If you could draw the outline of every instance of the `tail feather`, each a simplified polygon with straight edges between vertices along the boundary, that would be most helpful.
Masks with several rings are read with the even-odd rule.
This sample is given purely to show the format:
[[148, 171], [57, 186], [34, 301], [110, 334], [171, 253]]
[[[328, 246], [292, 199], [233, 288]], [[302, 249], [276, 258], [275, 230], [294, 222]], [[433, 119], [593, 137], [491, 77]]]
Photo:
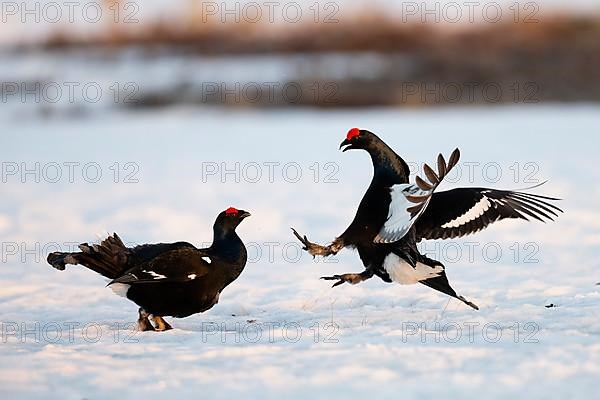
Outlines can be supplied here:
[[79, 245], [80, 253], [69, 253], [57, 252], [49, 254], [47, 258], [48, 263], [58, 270], [65, 270], [67, 264], [74, 265], [82, 265], [110, 279], [115, 279], [122, 275], [128, 268], [128, 263], [130, 252], [116, 233], [99, 243], [91, 245], [84, 243]]
[[450, 285], [444, 270], [438, 277], [419, 282], [420, 283], [440, 292], [441, 292], [459, 300], [476, 310], [479, 310], [479, 307], [475, 304], [467, 300], [463, 297], [458, 295], [455, 291]]

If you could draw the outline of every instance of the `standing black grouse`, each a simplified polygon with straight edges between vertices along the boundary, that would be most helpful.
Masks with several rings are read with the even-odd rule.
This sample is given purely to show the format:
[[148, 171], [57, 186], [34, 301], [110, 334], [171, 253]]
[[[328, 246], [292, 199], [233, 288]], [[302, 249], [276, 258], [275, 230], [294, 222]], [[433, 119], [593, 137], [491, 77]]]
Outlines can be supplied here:
[[438, 173], [424, 164], [425, 180], [417, 176], [413, 185], [409, 183], [409, 168], [405, 161], [399, 156], [374, 133], [353, 127], [340, 147], [344, 151], [358, 149], [366, 150], [371, 156], [374, 169], [374, 177], [360, 204], [354, 220], [345, 232], [326, 247], [311, 242], [292, 229], [295, 235], [313, 257], [318, 255], [326, 257], [337, 254], [344, 247], [357, 248], [366, 271], [321, 278], [327, 280], [336, 280], [335, 287], [344, 283], [356, 284], [376, 276], [389, 283], [412, 284], [420, 283], [460, 300], [474, 309], [479, 309], [476, 305], [456, 293], [449, 283], [442, 263], [426, 257], [418, 252], [417, 243], [423, 240], [448, 239], [460, 237], [478, 232], [494, 222], [507, 218], [522, 219], [553, 220], [562, 210], [549, 202], [557, 199], [528, 193], [480, 188], [463, 188], [437, 193], [435, 191], [449, 171], [457, 165], [461, 154], [456, 148], [447, 163], [440, 153], [437, 162]]
[[[243, 220], [251, 215], [246, 211], [230, 208], [218, 215], [213, 228], [214, 238], [211, 246], [204, 249], [198, 249], [190, 243], [182, 242], [167, 244], [148, 244], [130, 248], [126, 247], [116, 233], [102, 241], [100, 245], [80, 244], [81, 253], [53, 253], [48, 256], [48, 262], [57, 270], [64, 270], [66, 264], [82, 265], [112, 280], [108, 285], [115, 293], [127, 298], [140, 306], [138, 324], [139, 329], [143, 331], [163, 331], [173, 329], [162, 317], [168, 316], [182, 318], [211, 309], [218, 302], [221, 291], [240, 276], [245, 266], [247, 259], [247, 251], [242, 241], [236, 233], [236, 229]], [[149, 317], [154, 321], [155, 327], [149, 321]]]

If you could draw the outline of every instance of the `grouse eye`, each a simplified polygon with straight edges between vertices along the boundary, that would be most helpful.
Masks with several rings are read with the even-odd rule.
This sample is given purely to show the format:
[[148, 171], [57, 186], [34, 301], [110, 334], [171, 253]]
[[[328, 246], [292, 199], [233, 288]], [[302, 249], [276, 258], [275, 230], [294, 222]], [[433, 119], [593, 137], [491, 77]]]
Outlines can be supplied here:
[[356, 128], [351, 128], [353, 129], [350, 129], [347, 135], [347, 140], [350, 141], [354, 138], [360, 136], [360, 129]]
[[227, 216], [231, 216], [236, 215], [240, 212], [235, 208], [233, 207], [229, 207], [225, 212]]

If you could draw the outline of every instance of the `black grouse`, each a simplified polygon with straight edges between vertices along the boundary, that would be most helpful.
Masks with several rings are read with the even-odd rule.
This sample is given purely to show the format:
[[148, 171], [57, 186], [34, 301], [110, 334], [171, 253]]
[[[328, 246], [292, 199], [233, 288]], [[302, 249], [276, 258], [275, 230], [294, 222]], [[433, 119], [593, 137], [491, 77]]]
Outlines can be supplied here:
[[428, 258], [418, 252], [417, 243], [424, 240], [457, 238], [478, 232], [494, 222], [509, 218], [520, 219], [553, 220], [562, 210], [549, 202], [557, 199], [528, 193], [480, 188], [461, 188], [438, 193], [434, 192], [444, 178], [458, 163], [460, 156], [459, 149], [454, 150], [447, 164], [441, 153], [437, 161], [437, 173], [427, 165], [423, 165], [427, 181], [417, 176], [414, 184], [409, 183], [409, 168], [405, 161], [374, 133], [353, 127], [340, 147], [344, 151], [358, 149], [367, 150], [373, 161], [374, 177], [360, 204], [354, 220], [344, 233], [326, 247], [311, 242], [292, 228], [294, 235], [304, 244], [304, 249], [314, 256], [331, 256], [348, 247], [357, 249], [365, 268], [363, 273], [352, 273], [321, 278], [328, 280], [336, 280], [335, 287], [344, 283], [356, 284], [376, 276], [389, 283], [412, 284], [420, 283], [460, 300], [475, 309], [479, 309], [476, 305], [456, 293], [449, 284], [443, 263]]
[[[214, 238], [211, 246], [204, 249], [198, 249], [190, 243], [182, 242], [167, 244], [149, 244], [127, 248], [116, 233], [104, 240], [98, 245], [80, 244], [81, 253], [64, 253], [56, 252], [49, 255], [47, 260], [55, 269], [64, 270], [67, 264], [82, 265], [112, 280], [108, 285], [115, 293], [127, 298], [139, 306], [138, 328], [143, 331], [165, 331], [173, 328], [162, 318], [166, 316], [181, 318], [207, 311], [217, 304], [221, 291], [238, 278], [244, 269], [247, 259], [247, 252], [243, 242], [236, 233], [236, 229], [243, 220], [251, 215], [246, 211], [231, 208], [219, 214], [214, 225]], [[149, 321], [149, 317], [154, 321], [155, 327]]]

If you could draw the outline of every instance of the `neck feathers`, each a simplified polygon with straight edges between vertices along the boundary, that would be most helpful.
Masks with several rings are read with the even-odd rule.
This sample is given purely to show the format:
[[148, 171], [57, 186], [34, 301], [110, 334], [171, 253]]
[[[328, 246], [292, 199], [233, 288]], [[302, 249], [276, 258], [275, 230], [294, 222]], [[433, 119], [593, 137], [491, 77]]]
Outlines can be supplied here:
[[375, 145], [368, 149], [368, 151], [372, 159], [374, 170], [374, 178], [381, 181], [386, 184], [391, 185], [395, 184], [408, 183], [410, 171], [407, 163], [386, 144], [382, 141], [380, 139]]
[[235, 238], [239, 239], [236, 232], [234, 228], [227, 226], [223, 226], [215, 224], [213, 228], [213, 243], [217, 243], [223, 241], [228, 241]]
[[214, 225], [214, 237], [213, 242], [210, 248], [212, 251], [219, 255], [220, 258], [224, 259], [236, 264], [245, 265], [247, 256], [247, 251], [242, 241], [237, 234], [234, 228], [230, 227], [225, 227]]

